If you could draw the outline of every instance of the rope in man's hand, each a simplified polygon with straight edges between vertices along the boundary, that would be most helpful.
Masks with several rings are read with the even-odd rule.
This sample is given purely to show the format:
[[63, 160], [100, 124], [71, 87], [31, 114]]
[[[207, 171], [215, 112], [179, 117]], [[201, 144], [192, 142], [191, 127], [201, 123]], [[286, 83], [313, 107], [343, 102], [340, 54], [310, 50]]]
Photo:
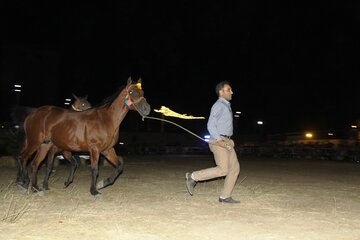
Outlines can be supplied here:
[[[233, 147], [232, 145], [223, 140], [214, 142], [209, 142], [205, 139], [187, 129], [178, 124], [168, 120], [159, 118], [146, 116], [142, 115], [142, 120], [144, 121], [145, 118], [161, 121], [163, 121], [174, 125], [186, 131], [196, 137], [203, 141], [208, 143], [209, 144], [216, 145], [225, 148], [229, 151], [230, 151], [234, 148]], [[219, 143], [222, 142], [223, 142], [223, 144]]]

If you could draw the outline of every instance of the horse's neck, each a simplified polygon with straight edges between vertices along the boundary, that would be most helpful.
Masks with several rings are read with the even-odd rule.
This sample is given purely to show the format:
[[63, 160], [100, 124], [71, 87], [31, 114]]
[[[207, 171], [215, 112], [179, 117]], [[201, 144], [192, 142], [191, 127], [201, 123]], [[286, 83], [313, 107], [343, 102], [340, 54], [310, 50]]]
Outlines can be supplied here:
[[126, 107], [125, 102], [125, 98], [127, 94], [126, 91], [122, 91], [117, 98], [113, 102], [109, 107], [110, 112], [112, 113], [113, 119], [113, 123], [117, 126], [119, 126], [129, 111], [128, 107]]

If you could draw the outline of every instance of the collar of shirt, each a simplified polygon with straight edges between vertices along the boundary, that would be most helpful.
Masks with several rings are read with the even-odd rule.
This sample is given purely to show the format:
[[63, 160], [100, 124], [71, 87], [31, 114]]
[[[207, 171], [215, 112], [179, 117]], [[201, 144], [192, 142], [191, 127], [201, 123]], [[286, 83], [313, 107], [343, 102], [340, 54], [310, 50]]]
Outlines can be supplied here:
[[226, 98], [221, 97], [220, 96], [218, 100], [223, 103], [227, 106], [228, 106], [228, 107], [230, 111], [231, 112], [232, 112], [231, 107], [231, 106], [230, 102], [225, 99]]
[[219, 97], [219, 100], [229, 105], [230, 105], [230, 102], [228, 101], [224, 98], [223, 97]]

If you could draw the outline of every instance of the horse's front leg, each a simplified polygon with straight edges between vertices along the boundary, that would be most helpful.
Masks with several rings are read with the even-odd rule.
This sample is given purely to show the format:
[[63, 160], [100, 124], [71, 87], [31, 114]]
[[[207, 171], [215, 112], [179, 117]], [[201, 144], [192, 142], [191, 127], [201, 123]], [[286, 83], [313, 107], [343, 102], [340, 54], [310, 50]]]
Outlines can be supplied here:
[[111, 164], [115, 167], [115, 171], [114, 172], [111, 176], [104, 180], [99, 181], [97, 185], [98, 190], [99, 189], [104, 188], [110, 185], [112, 185], [123, 170], [123, 162], [119, 160], [118, 156], [117, 156], [115, 151], [114, 148], [112, 148], [108, 150], [103, 152], [102, 153]]
[[46, 173], [43, 182], [43, 189], [45, 190], [49, 190], [48, 183], [50, 176], [51, 173], [53, 169], [53, 164], [56, 152], [59, 150], [57, 147], [53, 146], [50, 150], [48, 154], [46, 166]]
[[97, 191], [96, 186], [97, 179], [98, 175], [98, 166], [99, 152], [95, 150], [91, 150], [90, 153], [91, 170], [92, 176], [91, 184], [90, 189], [90, 193], [94, 196], [96, 196], [100, 194], [101, 193]]

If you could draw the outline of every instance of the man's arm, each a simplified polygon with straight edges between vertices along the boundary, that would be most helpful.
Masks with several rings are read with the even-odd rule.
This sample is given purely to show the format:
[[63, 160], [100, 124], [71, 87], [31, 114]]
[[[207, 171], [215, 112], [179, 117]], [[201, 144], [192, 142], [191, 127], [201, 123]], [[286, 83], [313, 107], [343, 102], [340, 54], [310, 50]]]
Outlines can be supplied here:
[[221, 116], [222, 110], [221, 105], [215, 103], [211, 109], [210, 115], [209, 118], [207, 125], [208, 130], [211, 136], [212, 137], [216, 139], [217, 141], [221, 140], [221, 137], [217, 126], [218, 120]]

